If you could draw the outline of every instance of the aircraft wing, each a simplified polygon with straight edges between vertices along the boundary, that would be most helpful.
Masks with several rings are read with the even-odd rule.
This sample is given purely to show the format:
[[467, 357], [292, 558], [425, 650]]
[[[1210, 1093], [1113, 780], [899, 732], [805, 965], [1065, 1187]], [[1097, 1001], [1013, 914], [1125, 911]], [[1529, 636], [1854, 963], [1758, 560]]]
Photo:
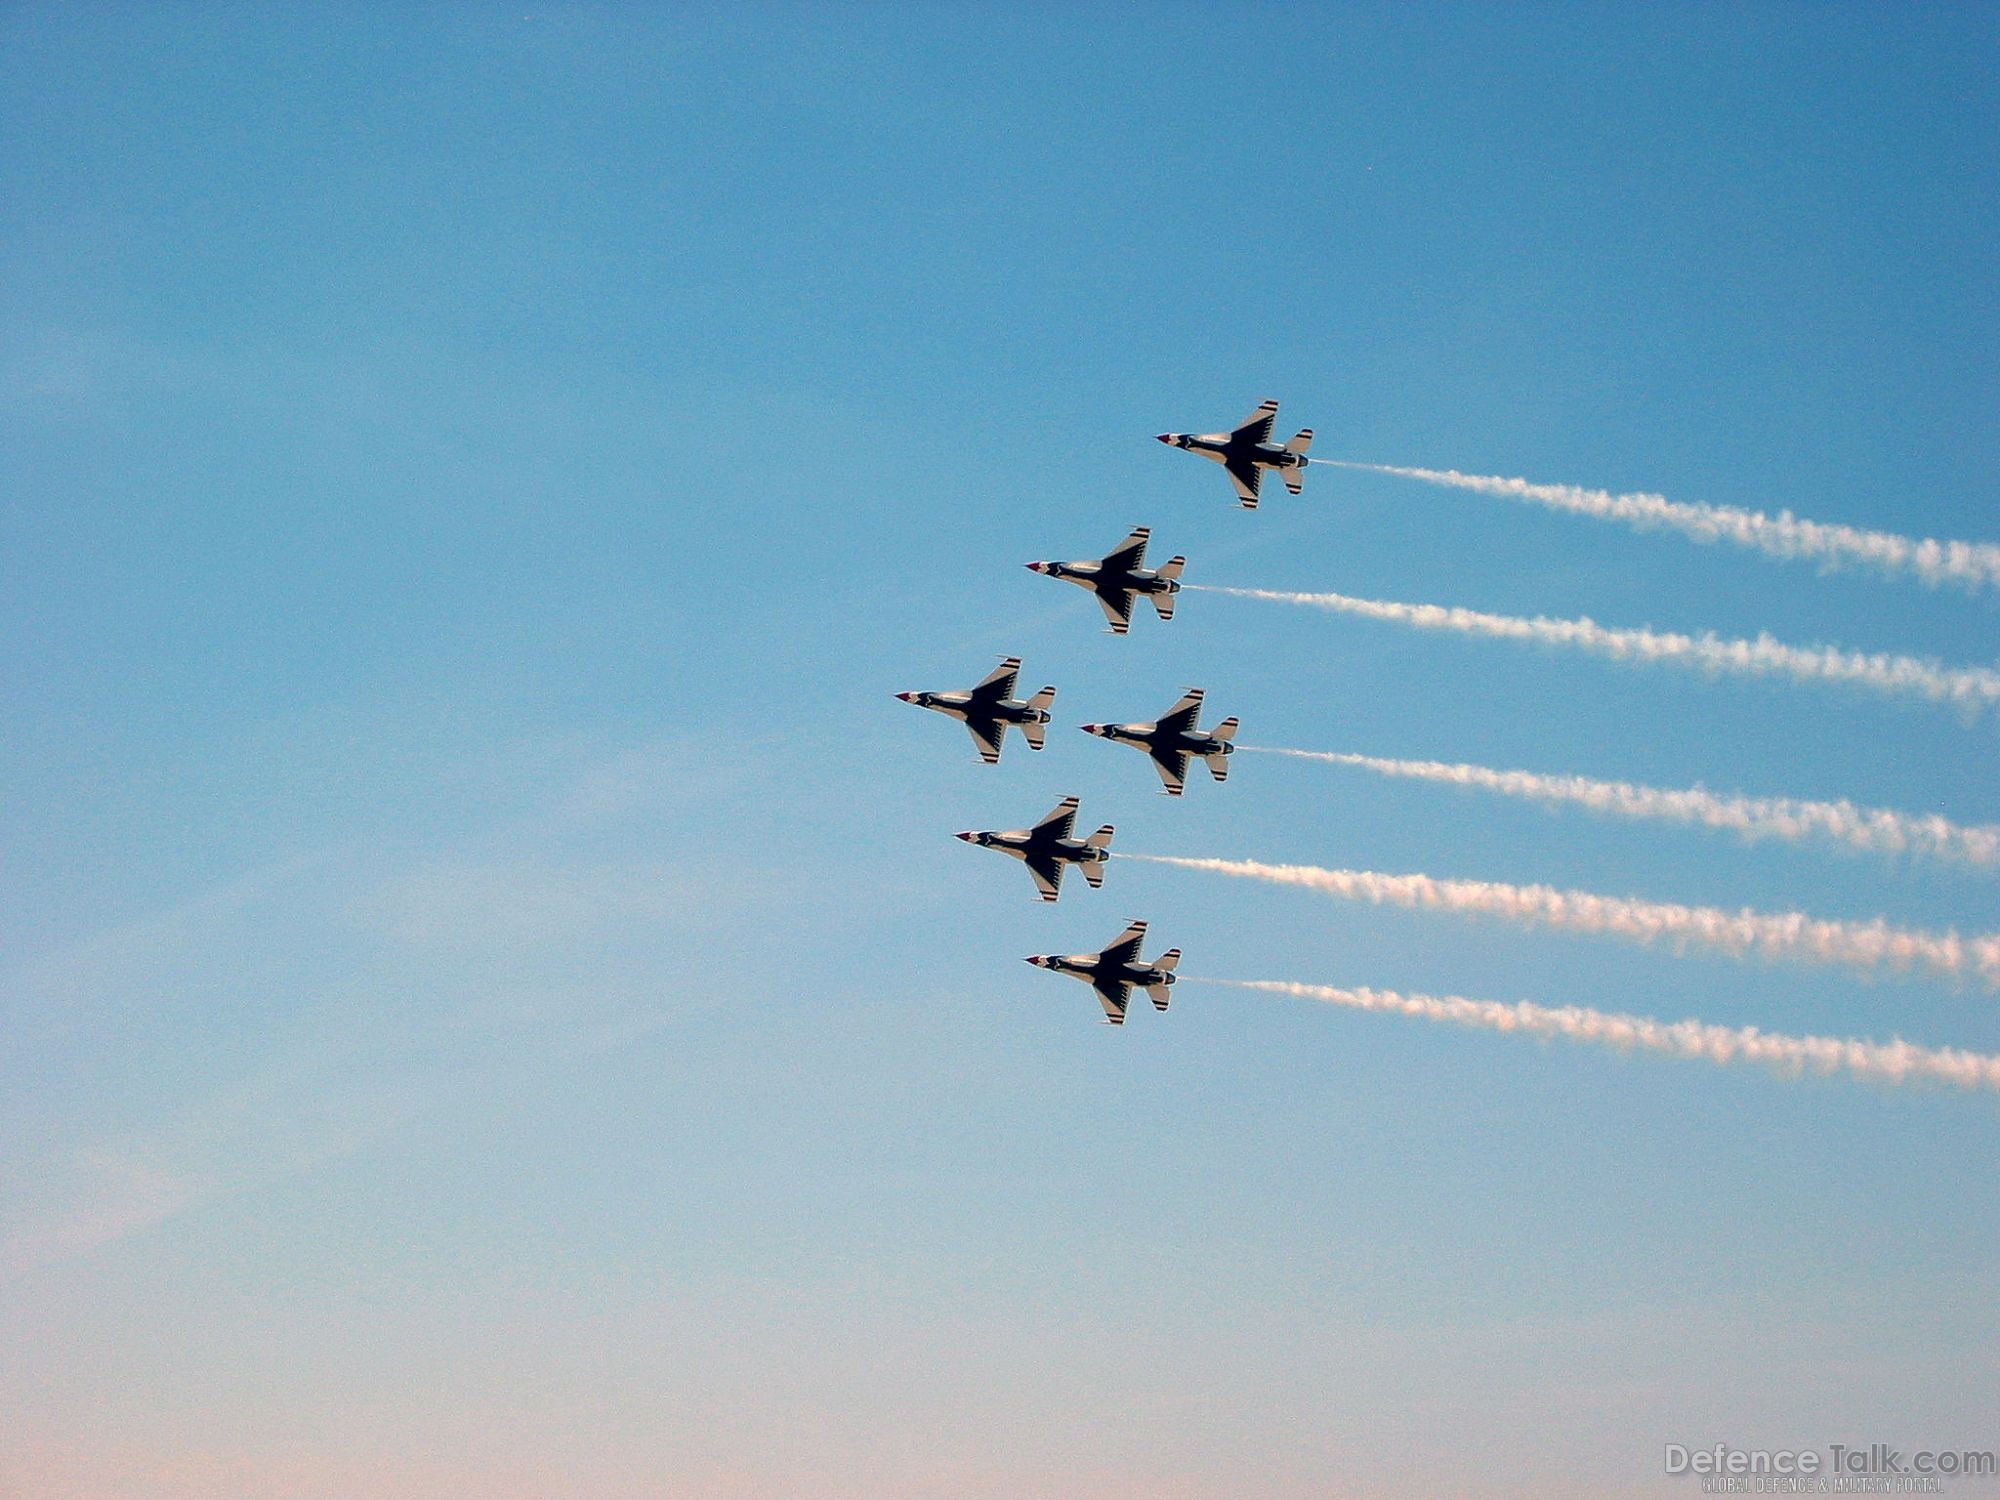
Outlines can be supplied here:
[[1044, 835], [1054, 840], [1066, 840], [1071, 836], [1080, 803], [1077, 797], [1072, 796], [1067, 798], [1035, 825], [1034, 832]]
[[1124, 589], [1099, 589], [1094, 592], [1113, 633], [1124, 635], [1128, 632], [1133, 599], [1132, 591]]
[[1124, 1022], [1131, 985], [1122, 981], [1095, 983], [1094, 988], [1099, 998], [1109, 1024], [1121, 1026]]
[[1135, 920], [1097, 956], [1102, 963], [1137, 963], [1139, 949], [1147, 929], [1147, 923], [1143, 920]]
[[1000, 759], [1005, 726], [1001, 721], [968, 717], [963, 721], [974, 740], [982, 760], [988, 764], [996, 764]]
[[1054, 902], [1058, 900], [1064, 866], [1062, 862], [1043, 857], [1029, 856], [1024, 861], [1037, 887], [1041, 899], [1045, 902]]
[[1101, 566], [1107, 571], [1131, 571], [1141, 568], [1150, 535], [1150, 527], [1141, 527], [1136, 529], [1123, 541], [1102, 559]]
[[1010, 699], [1013, 695], [1017, 676], [1021, 666], [1020, 658], [1009, 657], [970, 690], [974, 699], [988, 702]]
[[1202, 689], [1196, 688], [1190, 690], [1157, 721], [1156, 727], [1161, 733], [1184, 732], [1193, 729], [1203, 701], [1204, 694]]
[[1182, 794], [1189, 757], [1186, 752], [1175, 750], [1156, 750], [1151, 752], [1151, 758], [1164, 783], [1167, 794], [1177, 796]]
[[1267, 400], [1248, 418], [1232, 432], [1231, 436], [1238, 443], [1257, 445], [1268, 442], [1279, 410], [1279, 403], [1274, 400]]
[[1257, 507], [1262, 468], [1245, 459], [1232, 458], [1225, 461], [1225, 467], [1243, 508], [1253, 508]]

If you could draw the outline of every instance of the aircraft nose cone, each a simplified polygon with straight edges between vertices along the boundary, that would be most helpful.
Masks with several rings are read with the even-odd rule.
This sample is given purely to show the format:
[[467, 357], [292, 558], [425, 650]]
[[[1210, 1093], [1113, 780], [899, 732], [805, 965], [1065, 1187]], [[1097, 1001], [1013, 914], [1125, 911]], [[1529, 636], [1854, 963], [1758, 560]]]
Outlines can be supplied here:
[[1102, 726], [1093, 723], [1080, 726], [1082, 731], [1088, 734], [1097, 735], [1100, 731]]
[[1025, 564], [1027, 569], [1038, 574], [1046, 572], [1048, 565], [1046, 562], [1038, 561], [1034, 561]]
[[1025, 962], [1038, 967], [1045, 966], [1046, 960], [1044, 956], [1029, 956], [1024, 959]]
[[908, 702], [913, 701], [915, 695], [911, 692], [899, 692], [894, 695], [899, 701]]
[[962, 841], [972, 841], [977, 835], [972, 832], [958, 832], [953, 836]]
[[1173, 438], [1173, 434], [1164, 433], [1156, 435], [1156, 440], [1164, 444], [1171, 444]]

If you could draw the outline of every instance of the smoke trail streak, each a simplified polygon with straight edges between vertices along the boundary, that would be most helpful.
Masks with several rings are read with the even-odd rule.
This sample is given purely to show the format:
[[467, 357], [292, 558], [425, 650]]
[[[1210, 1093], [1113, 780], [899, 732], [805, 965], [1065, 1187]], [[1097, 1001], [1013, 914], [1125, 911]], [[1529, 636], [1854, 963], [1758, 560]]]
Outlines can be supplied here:
[[1314, 607], [1433, 630], [1573, 647], [1604, 658], [1624, 662], [1666, 662], [1721, 673], [1844, 683], [1950, 703], [1975, 713], [2000, 703], [2000, 672], [1987, 668], [1948, 668], [1934, 661], [1884, 653], [1860, 653], [1833, 647], [1800, 647], [1784, 644], [1764, 633], [1750, 640], [1601, 626], [1588, 618], [1511, 617], [1445, 606], [1365, 599], [1334, 593], [1310, 593], [1183, 584], [1184, 589]]
[[2000, 1090], [2000, 1055], [1919, 1046], [1896, 1039], [1886, 1043], [1828, 1037], [1769, 1034], [1754, 1027], [1730, 1028], [1690, 1020], [1670, 1022], [1579, 1007], [1548, 1007], [1524, 1001], [1510, 1004], [1451, 996], [1434, 996], [1283, 982], [1211, 979], [1198, 981], [1318, 1000], [1367, 1011], [1396, 1013], [1476, 1028], [1596, 1043], [1628, 1051], [1637, 1049], [1719, 1064], [1756, 1063], [1793, 1077], [1808, 1070], [1825, 1076], [1843, 1071], [1862, 1079], [1898, 1084], [1939, 1082], [1967, 1089]]
[[1537, 484], [1518, 478], [1464, 474], [1459, 471], [1315, 460], [1340, 467], [1398, 476], [1543, 506], [1558, 511], [1624, 522], [1639, 530], [1672, 529], [1704, 544], [1724, 541], [1777, 558], [1812, 560], [1829, 569], [1856, 564], [1893, 576], [1912, 575], [1929, 585], [1950, 584], [1972, 591], [2000, 586], [2000, 544], [1913, 538], [1841, 524], [1818, 523], [1781, 510], [1776, 515], [1729, 506], [1672, 501], [1654, 492], [1620, 494], [1568, 485]]
[[1316, 890], [1334, 897], [1400, 907], [1492, 915], [1521, 925], [1616, 936], [1645, 946], [1665, 942], [1679, 949], [1701, 946], [1734, 956], [1845, 965], [1865, 972], [1917, 970], [1955, 979], [1976, 978], [1989, 988], [2000, 988], [2000, 934], [1962, 938], [1954, 932], [1932, 933], [1894, 927], [1879, 919], [1864, 923], [1818, 920], [1802, 914], [1696, 907], [1533, 886], [1248, 861], [1127, 854], [1124, 858]]
[[1617, 816], [1695, 824], [1736, 832], [1747, 839], [1775, 838], [1796, 842], [1820, 838], [1876, 853], [1926, 856], [1988, 869], [2000, 865], [2000, 825], [1960, 825], [1942, 817], [1860, 806], [1844, 799], [1833, 802], [1717, 794], [1703, 788], [1667, 789], [1637, 784], [1434, 761], [1393, 759], [1357, 754], [1242, 745], [1241, 749], [1355, 767], [1386, 776], [1452, 784], [1550, 804], [1572, 804]]

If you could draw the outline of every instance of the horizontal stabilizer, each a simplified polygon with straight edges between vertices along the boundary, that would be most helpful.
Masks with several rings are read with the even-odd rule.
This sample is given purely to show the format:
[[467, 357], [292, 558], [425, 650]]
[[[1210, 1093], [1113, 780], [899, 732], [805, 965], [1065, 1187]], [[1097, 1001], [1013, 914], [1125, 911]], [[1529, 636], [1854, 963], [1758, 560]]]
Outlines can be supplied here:
[[1221, 721], [1214, 726], [1211, 732], [1213, 738], [1226, 743], [1232, 741], [1239, 727], [1239, 720], [1233, 716]]
[[1156, 985], [1148, 987], [1148, 993], [1157, 1011], [1164, 1012], [1168, 1009], [1170, 1001], [1170, 988], [1165, 985]]
[[1041, 751], [1044, 747], [1047, 725], [1037, 722], [1024, 722], [1018, 726], [1031, 751]]
[[1115, 831], [1114, 825], [1106, 824], [1085, 840], [1086, 846], [1097, 849], [1107, 849], [1111, 842]]
[[1182, 956], [1181, 950], [1174, 948], [1161, 955], [1153, 961], [1153, 967], [1169, 972], [1174, 972]]
[[1309, 428], [1300, 430], [1285, 446], [1285, 450], [1292, 453], [1303, 455], [1309, 452], [1313, 439], [1313, 430]]
[[1220, 754], [1216, 754], [1204, 758], [1214, 780], [1219, 783], [1227, 780], [1229, 762], [1227, 756]]
[[1081, 865], [1081, 869], [1085, 880], [1092, 889], [1100, 889], [1105, 877], [1105, 865], [1100, 862]]
[[1046, 712], [1051, 706], [1057, 694], [1057, 689], [1052, 686], [1045, 686], [1028, 700], [1028, 706], [1035, 709]]
[[1158, 576], [1169, 581], [1178, 580], [1186, 563], [1185, 557], [1177, 555], [1157, 569]]

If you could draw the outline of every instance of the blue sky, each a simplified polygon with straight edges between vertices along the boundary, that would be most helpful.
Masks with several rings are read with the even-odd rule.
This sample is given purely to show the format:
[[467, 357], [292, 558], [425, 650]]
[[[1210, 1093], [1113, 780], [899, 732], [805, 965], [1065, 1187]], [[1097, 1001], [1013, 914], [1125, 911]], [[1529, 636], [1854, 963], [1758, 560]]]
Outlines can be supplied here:
[[[1653, 671], [1200, 593], [1113, 640], [1088, 598], [1019, 564], [1097, 554], [1138, 523], [1200, 583], [1315, 590], [1994, 662], [1995, 601], [1728, 552], [1345, 470], [1241, 513], [1219, 472], [1149, 438], [1232, 423], [1271, 395], [1327, 456], [1644, 490], [1928, 536], [1994, 538], [1996, 22], [1980, 8], [1061, 8], [934, 11], [21, 5], [0, 16], [0, 438], [7, 702], [0, 1146], [0, 1489], [46, 1496], [1665, 1494], [1664, 1443], [1991, 1445], [1999, 1389], [1993, 1099], [1621, 1056], [1196, 985], [1112, 1032], [1082, 989], [1021, 966], [1024, 953], [1093, 947], [1138, 915], [1199, 974], [1361, 984], [2000, 1051], [1993, 995], [1379, 909], [1134, 863], [1043, 908], [1020, 870], [948, 835], [1025, 823], [1071, 792], [1129, 848], [1472, 877], [1984, 933], [2000, 926], [1993, 876], [1545, 810], [1262, 756], [1169, 802], [1137, 756], [1075, 733], [1082, 721], [1152, 717], [1192, 683], [1253, 742], [1864, 802], [1992, 822], [1996, 726], [1861, 693]], [[889, 694], [970, 684], [1003, 652], [1060, 690], [1049, 749], [982, 768], [961, 730]]]

